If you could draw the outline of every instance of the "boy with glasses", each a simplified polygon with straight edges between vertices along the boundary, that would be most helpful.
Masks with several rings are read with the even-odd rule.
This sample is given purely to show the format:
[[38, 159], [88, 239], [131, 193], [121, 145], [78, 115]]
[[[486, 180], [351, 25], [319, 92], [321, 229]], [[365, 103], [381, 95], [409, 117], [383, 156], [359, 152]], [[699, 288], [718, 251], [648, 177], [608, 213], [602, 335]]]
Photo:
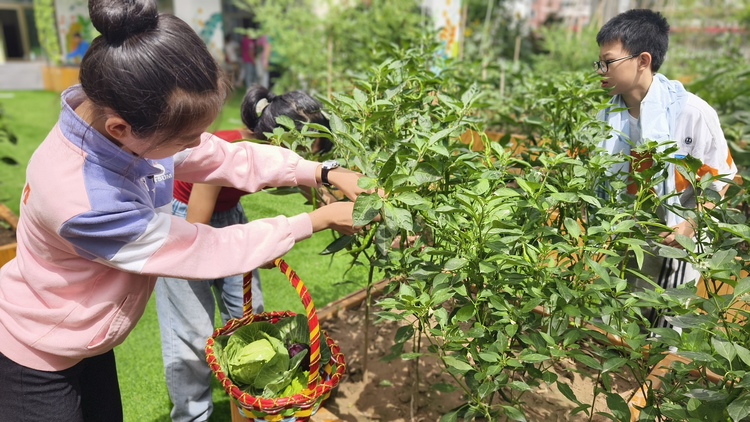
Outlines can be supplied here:
[[[613, 127], [610, 136], [602, 145], [610, 154], [626, 154], [635, 156], [636, 171], [651, 167], [652, 159], [631, 153], [631, 148], [643, 144], [647, 140], [666, 144], [672, 142], [680, 149], [674, 157], [690, 156], [701, 161], [703, 165], [696, 177], [719, 175], [725, 180], [732, 180], [737, 170], [730, 153], [715, 110], [699, 97], [686, 91], [680, 82], [670, 80], [657, 72], [664, 61], [669, 44], [669, 24], [660, 13], [643, 9], [633, 9], [615, 16], [602, 27], [597, 35], [597, 42], [600, 47], [599, 61], [594, 62], [594, 68], [602, 77], [602, 87], [609, 90], [611, 107], [599, 113], [598, 118]], [[677, 210], [697, 207], [694, 187], [670, 164], [669, 176], [653, 190], [659, 197], [668, 197], [667, 203], [678, 208], [663, 211], [663, 221], [672, 231], [661, 234], [663, 244], [679, 248], [677, 233], [692, 238], [695, 234], [695, 223]], [[696, 282], [701, 275], [686, 262], [663, 257], [645, 255], [642, 272], [663, 288], [674, 288], [689, 282]], [[717, 180], [709, 187], [723, 196], [728, 187], [727, 183]], [[632, 170], [626, 162], [610, 170], [614, 173], [623, 173], [625, 179]], [[652, 314], [652, 326], [667, 327], [667, 323], [660, 317], [658, 321]], [[639, 287], [648, 287], [649, 283], [634, 279], [629, 281]], [[635, 186], [628, 186], [629, 193], [635, 193]]]

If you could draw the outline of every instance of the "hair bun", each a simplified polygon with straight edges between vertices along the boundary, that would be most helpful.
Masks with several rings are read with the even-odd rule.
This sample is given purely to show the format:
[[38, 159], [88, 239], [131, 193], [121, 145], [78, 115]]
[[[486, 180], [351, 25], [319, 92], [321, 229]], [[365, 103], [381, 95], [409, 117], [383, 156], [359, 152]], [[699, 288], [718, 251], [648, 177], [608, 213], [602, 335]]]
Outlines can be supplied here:
[[158, 21], [158, 13], [156, 0], [89, 0], [89, 13], [91, 21], [94, 26], [110, 44], [119, 44], [125, 41], [129, 36], [147, 31], [156, 28]]

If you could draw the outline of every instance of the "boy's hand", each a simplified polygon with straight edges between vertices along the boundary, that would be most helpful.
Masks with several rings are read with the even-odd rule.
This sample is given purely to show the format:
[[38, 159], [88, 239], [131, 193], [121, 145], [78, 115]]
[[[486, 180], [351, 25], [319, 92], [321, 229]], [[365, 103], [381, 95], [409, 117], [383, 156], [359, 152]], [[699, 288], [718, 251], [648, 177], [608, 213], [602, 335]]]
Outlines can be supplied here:
[[662, 243], [665, 245], [678, 248], [683, 248], [676, 240], [676, 235], [679, 234], [690, 238], [694, 237], [695, 233], [695, 229], [694, 224], [692, 220], [686, 220], [673, 227], [671, 232], [661, 232], [659, 236], [663, 238]]

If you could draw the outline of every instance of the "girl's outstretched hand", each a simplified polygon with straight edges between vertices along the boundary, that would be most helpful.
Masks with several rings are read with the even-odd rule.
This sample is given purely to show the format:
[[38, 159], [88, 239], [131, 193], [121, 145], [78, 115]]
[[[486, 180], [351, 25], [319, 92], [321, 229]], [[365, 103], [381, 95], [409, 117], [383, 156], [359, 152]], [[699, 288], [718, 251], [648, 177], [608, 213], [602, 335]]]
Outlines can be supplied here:
[[353, 226], [353, 216], [352, 218], [354, 202], [342, 201], [332, 203], [321, 207], [309, 213], [312, 224], [313, 233], [330, 228], [344, 235], [351, 235], [356, 234], [362, 228]]
[[342, 168], [338, 168], [327, 173], [329, 182], [343, 193], [346, 197], [352, 201], [355, 201], [357, 196], [362, 193], [372, 193], [363, 190], [358, 186], [357, 182], [359, 178], [363, 177], [363, 174]]

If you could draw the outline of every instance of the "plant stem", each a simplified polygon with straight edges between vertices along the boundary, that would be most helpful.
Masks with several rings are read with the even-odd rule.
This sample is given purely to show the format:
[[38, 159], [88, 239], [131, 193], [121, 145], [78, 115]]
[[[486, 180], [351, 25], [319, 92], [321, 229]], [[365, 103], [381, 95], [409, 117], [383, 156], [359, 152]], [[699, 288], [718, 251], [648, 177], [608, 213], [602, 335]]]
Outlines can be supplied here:
[[594, 390], [592, 396], [591, 406], [591, 410], [589, 414], [589, 421], [593, 420], [595, 406], [597, 394], [597, 389], [599, 384], [601, 380], [602, 372], [598, 370], [597, 375], [596, 381], [594, 384]]
[[362, 366], [363, 370], [363, 383], [367, 385], [368, 379], [367, 369], [368, 365], [369, 341], [370, 319], [371, 302], [374, 272], [375, 267], [372, 260], [370, 260], [370, 264], [366, 289], [365, 308], [364, 333], [364, 339], [363, 362]]
[[[419, 365], [420, 357], [413, 360], [414, 376], [412, 387], [410, 402], [410, 417], [411, 421], [414, 421], [415, 405], [415, 396], [419, 397], [419, 390], [420, 378]], [[418, 328], [415, 334], [416, 339], [413, 345], [413, 352], [418, 354], [421, 349], [421, 344], [423, 327], [421, 319], [417, 319]]]

